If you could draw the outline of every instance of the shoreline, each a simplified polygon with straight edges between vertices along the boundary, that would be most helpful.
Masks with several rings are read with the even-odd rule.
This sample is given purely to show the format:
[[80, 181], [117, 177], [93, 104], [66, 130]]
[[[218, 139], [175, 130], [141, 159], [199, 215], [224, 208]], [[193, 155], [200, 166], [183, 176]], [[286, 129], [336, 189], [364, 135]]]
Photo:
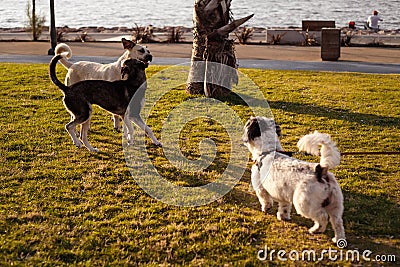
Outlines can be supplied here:
[[[235, 50], [236, 56], [239, 61], [239, 66], [242, 67], [240, 61], [245, 60], [253, 62], [248, 66], [260, 66], [260, 62], [268, 66], [274, 66], [278, 68], [287, 65], [294, 66], [301, 69], [303, 65], [316, 63], [317, 66], [311, 65], [316, 68], [331, 66], [339, 69], [339, 65], [366, 64], [373, 68], [386, 68], [387, 66], [398, 69], [400, 62], [400, 49], [395, 48], [375, 47], [342, 47], [339, 60], [336, 62], [323, 62], [321, 59], [321, 51], [320, 47], [314, 46], [310, 47], [300, 46], [278, 45], [236, 45]], [[0, 42], [0, 61], [5, 62], [11, 62], [16, 61], [21, 62], [33, 59], [43, 62], [48, 62], [51, 56], [46, 55], [51, 43], [45, 42], [22, 41], [20, 42]], [[112, 61], [119, 57], [123, 51], [123, 48], [120, 42], [67, 42], [73, 51], [72, 60], [79, 60], [102, 62], [107, 59]], [[177, 59], [181, 59], [180, 61], [190, 62], [192, 48], [192, 44], [182, 44], [152, 43], [147, 45], [155, 58], [164, 62], [166, 58]], [[299, 66], [293, 62], [298, 62]]]
[[[147, 40], [141, 43], [192, 43], [193, 39], [192, 28], [167, 26], [163, 27], [152, 27], [151, 25], [146, 27], [113, 27], [109, 28], [98, 26], [92, 26], [76, 28], [62, 27], [57, 27], [58, 42], [119, 42], [122, 37], [132, 39], [141, 34], [151, 31]], [[314, 39], [314, 45], [319, 46], [320, 40], [320, 31], [317, 31], [308, 33], [297, 27], [266, 28], [256, 27], [257, 28], [246, 28], [251, 30], [250, 38], [244, 43], [250, 45], [254, 44], [261, 45], [293, 45], [306, 46], [305, 41], [307, 35]], [[336, 28], [341, 30], [341, 38], [342, 46], [380, 47], [400, 47], [400, 30], [382, 30], [377, 32], [358, 28], [356, 29], [345, 28]], [[16, 28], [0, 28], [0, 42], [11, 41], [29, 41], [33, 39], [25, 27], [18, 27]], [[46, 25], [43, 29], [38, 41], [50, 41], [49, 29]], [[243, 33], [244, 29], [243, 26], [229, 37], [238, 43], [238, 36]], [[277, 35], [281, 40], [277, 43], [272, 43], [271, 39], [275, 40]], [[295, 33], [296, 37], [293, 37]]]

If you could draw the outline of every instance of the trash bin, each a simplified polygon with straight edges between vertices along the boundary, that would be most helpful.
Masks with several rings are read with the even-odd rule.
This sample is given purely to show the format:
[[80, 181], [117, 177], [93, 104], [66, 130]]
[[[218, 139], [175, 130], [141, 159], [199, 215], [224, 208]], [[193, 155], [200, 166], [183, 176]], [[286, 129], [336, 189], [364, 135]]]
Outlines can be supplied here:
[[340, 56], [340, 43], [341, 45], [340, 38], [340, 29], [332, 28], [322, 28], [321, 33], [321, 57], [323, 61], [337, 61]]

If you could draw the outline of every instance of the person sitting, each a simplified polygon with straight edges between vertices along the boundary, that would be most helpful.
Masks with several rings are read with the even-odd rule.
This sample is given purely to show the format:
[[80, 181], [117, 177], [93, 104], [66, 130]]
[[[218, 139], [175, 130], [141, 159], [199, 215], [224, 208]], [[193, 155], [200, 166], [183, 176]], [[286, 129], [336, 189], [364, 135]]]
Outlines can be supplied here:
[[378, 11], [374, 10], [373, 13], [373, 15], [369, 16], [367, 21], [366, 26], [367, 29], [371, 29], [377, 31], [379, 30], [379, 21], [384, 21], [378, 15]]

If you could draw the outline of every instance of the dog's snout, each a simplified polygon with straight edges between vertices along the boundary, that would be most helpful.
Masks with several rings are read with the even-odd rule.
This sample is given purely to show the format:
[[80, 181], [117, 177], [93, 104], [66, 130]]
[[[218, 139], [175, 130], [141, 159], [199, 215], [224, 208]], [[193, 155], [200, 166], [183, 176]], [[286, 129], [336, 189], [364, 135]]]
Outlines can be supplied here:
[[145, 57], [145, 60], [151, 62], [153, 57], [151, 54], [147, 54]]

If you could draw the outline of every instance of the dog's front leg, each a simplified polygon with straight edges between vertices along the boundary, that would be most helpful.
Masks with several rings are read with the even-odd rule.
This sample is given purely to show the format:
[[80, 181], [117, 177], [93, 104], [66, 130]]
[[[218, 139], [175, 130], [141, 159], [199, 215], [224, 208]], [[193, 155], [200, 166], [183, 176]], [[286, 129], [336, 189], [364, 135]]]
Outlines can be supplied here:
[[146, 125], [143, 121], [139, 114], [136, 115], [131, 117], [132, 121], [139, 127], [143, 130], [144, 130], [146, 134], [150, 137], [153, 143], [158, 146], [162, 147], [162, 145], [154, 135], [152, 131], [149, 126]]
[[114, 129], [118, 132], [120, 132], [121, 129], [120, 124], [120, 116], [116, 115], [113, 115]]
[[260, 172], [258, 167], [255, 163], [252, 167], [252, 171], [251, 180], [253, 188], [255, 191], [261, 205], [261, 208], [262, 212], [265, 212], [273, 206], [273, 201], [271, 197], [267, 191], [265, 189], [261, 183], [260, 176]]
[[128, 116], [123, 116], [122, 118], [124, 122], [123, 127], [124, 127], [123, 131], [126, 139], [127, 139], [128, 143], [128, 145], [132, 145], [133, 143], [133, 137], [134, 129], [132, 124]]
[[278, 210], [277, 215], [277, 219], [280, 220], [290, 220], [290, 216], [291, 208], [292, 204], [291, 203], [279, 202]]

